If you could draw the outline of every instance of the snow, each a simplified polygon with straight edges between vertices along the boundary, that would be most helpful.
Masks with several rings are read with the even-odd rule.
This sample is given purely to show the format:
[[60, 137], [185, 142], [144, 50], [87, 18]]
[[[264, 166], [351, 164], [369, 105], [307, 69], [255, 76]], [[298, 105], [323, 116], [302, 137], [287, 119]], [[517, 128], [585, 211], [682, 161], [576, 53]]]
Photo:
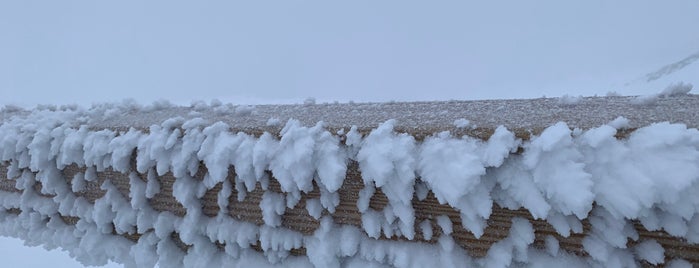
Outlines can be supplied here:
[[618, 117], [607, 124], [608, 125], [616, 129], [621, 129], [628, 128], [630, 125], [629, 120], [624, 117], [620, 116]]
[[362, 226], [367, 235], [375, 239], [379, 238], [381, 231], [381, 225], [384, 221], [383, 216], [379, 213], [373, 210], [368, 210], [362, 214]]
[[551, 208], [566, 215], [575, 215], [580, 219], [585, 218], [592, 207], [592, 202], [595, 196], [591, 189], [593, 185], [590, 174], [584, 171], [583, 156], [574, 145], [569, 127], [564, 123], [558, 123], [543, 130], [540, 136], [532, 139], [531, 143], [525, 145], [525, 153], [522, 160], [525, 169], [530, 171], [534, 185], [550, 200], [549, 204]]
[[266, 225], [274, 227], [277, 227], [281, 225], [281, 215], [283, 215], [285, 210], [285, 202], [284, 195], [268, 191], [264, 193], [264, 194], [260, 203], [260, 208], [262, 209], [262, 213], [263, 219]]
[[306, 202], [306, 208], [308, 212], [312, 217], [316, 219], [320, 219], [322, 211], [322, 206], [320, 200], [316, 199], [307, 199]]
[[559, 98], [558, 103], [562, 105], [574, 105], [579, 104], [582, 100], [583, 99], [582, 96], [574, 96], [568, 95], [566, 94]]
[[433, 235], [432, 225], [430, 220], [423, 220], [419, 225], [420, 228], [424, 239], [427, 240], [431, 240], [431, 239]]
[[277, 118], [271, 117], [267, 120], [266, 125], [267, 126], [277, 126], [281, 125], [281, 121]]
[[254, 106], [242, 105], [238, 106], [236, 106], [234, 111], [235, 115], [240, 116], [244, 116], [252, 114], [254, 112], [255, 108]]
[[[354, 125], [359, 126], [363, 135], [366, 128], [373, 128], [390, 119], [395, 119], [395, 128], [403, 130], [410, 129], [412, 133], [424, 133], [431, 134], [455, 129], [454, 122], [459, 119], [468, 118], [471, 127], [494, 129], [502, 125], [511, 131], [535, 129], [552, 125], [561, 120], [574, 128], [588, 129], [599, 126], [621, 116], [630, 120], [630, 128], [639, 128], [653, 122], [667, 121], [684, 123], [692, 127], [699, 126], [699, 113], [694, 109], [677, 109], [677, 107], [693, 107], [699, 105], [699, 96], [691, 94], [659, 98], [653, 106], [642, 106], [632, 105], [631, 101], [637, 97], [622, 96], [612, 97], [583, 97], [581, 102], [575, 105], [560, 105], [557, 98], [542, 98], [522, 100], [448, 101], [439, 102], [387, 103], [350, 103], [305, 105], [256, 105], [254, 113], [244, 116], [237, 116], [233, 114], [218, 114], [213, 111], [216, 106], [201, 103], [186, 107], [177, 107], [173, 106], [156, 108], [158, 104], [142, 105], [131, 102], [101, 104], [89, 108], [77, 107], [69, 109], [43, 110], [36, 109], [26, 110], [12, 106], [0, 109], [0, 121], [4, 122], [12, 118], [16, 119], [43, 114], [49, 118], [61, 117], [60, 121], [75, 128], [84, 124], [90, 129], [108, 129], [127, 131], [132, 127], [137, 129], [146, 130], [153, 125], [159, 125], [167, 119], [179, 117], [189, 120], [199, 118], [207, 126], [215, 122], [222, 121], [237, 131], [256, 129], [276, 134], [289, 119], [296, 119], [305, 126], [313, 126], [321, 119], [329, 130], [349, 129]], [[638, 92], [659, 92], [676, 81], [665, 81], [658, 85], [653, 85], [651, 90]], [[265, 126], [270, 117], [279, 121], [279, 126]], [[106, 111], [117, 111], [119, 116], [105, 117]], [[695, 76], [696, 70], [692, 70], [687, 76]], [[361, 110], [361, 116], [353, 115]], [[444, 115], [436, 111], [448, 111]]]
[[660, 264], [664, 262], [664, 250], [660, 244], [653, 240], [647, 240], [640, 243], [634, 247], [637, 256], [642, 259], [650, 263], [651, 264], [656, 265]]
[[273, 157], [269, 164], [270, 169], [275, 177], [279, 180], [283, 192], [300, 191], [308, 192], [312, 190], [313, 168], [313, 149], [315, 141], [312, 136], [312, 132], [322, 129], [320, 125], [312, 129], [301, 126], [299, 122], [293, 120], [288, 122], [282, 130], [282, 138], [274, 150]]
[[685, 95], [689, 93], [692, 90], [693, 86], [691, 83], [677, 82], [679, 83], [672, 84], [667, 87], [662, 91], [658, 95], [664, 97], [669, 97]]
[[671, 84], [664, 89], [660, 92], [655, 94], [640, 96], [630, 101], [633, 105], [653, 105], [657, 103], [658, 99], [662, 98], [675, 97], [689, 94], [693, 87], [690, 83], [679, 82], [677, 83]]
[[310, 97], [308, 98], [307, 98], [303, 101], [304, 105], [308, 106], [315, 105], [316, 103], [316, 99], [311, 97]]
[[493, 185], [492, 183], [482, 183], [481, 178], [486, 172], [485, 167], [496, 167], [502, 164], [505, 157], [517, 148], [518, 144], [515, 140], [513, 135], [503, 128], [498, 128], [494, 134], [487, 143], [465, 136], [460, 139], [453, 138], [449, 132], [442, 132], [425, 139], [420, 148], [418, 162], [418, 174], [442, 204], [448, 204], [461, 212], [464, 227], [472, 232], [477, 238], [481, 236], [485, 227], [485, 221], [491, 214], [492, 200], [489, 193]]
[[678, 260], [673, 260], [669, 262], [668, 263], [666, 267], [671, 268], [690, 268], [694, 266], [690, 263], [684, 260], [676, 259]]
[[414, 210], [411, 202], [414, 191], [416, 160], [415, 153], [417, 149], [413, 137], [404, 133], [399, 134], [394, 132], [393, 127], [395, 121], [389, 120], [382, 124], [371, 132], [362, 142], [362, 146], [357, 155], [360, 170], [366, 187], [373, 187], [372, 183], [386, 195], [390, 204], [383, 210], [392, 217], [385, 217], [389, 225], [395, 224], [392, 220], [394, 215], [398, 220], [398, 227], [401, 233], [412, 240], [414, 233]]
[[[85, 264], [100, 265], [113, 261], [132, 267], [173, 266], [202, 267], [233, 263], [242, 266], [328, 267], [363, 264], [395, 266], [527, 266], [564, 264], [602, 266], [635, 265], [642, 259], [654, 265], [664, 263], [664, 248], [655, 240], [642, 240], [632, 225], [636, 219], [648, 230], [661, 230], [695, 244], [699, 239], [699, 131], [684, 124], [660, 122], [639, 127], [624, 139], [616, 139], [617, 129], [632, 127], [638, 122], [618, 116], [586, 129], [575, 128], [564, 122], [553, 123], [524, 142], [503, 125], [499, 127], [485, 140], [444, 130], [421, 138], [397, 130], [397, 120], [388, 120], [361, 134], [357, 126], [331, 132], [323, 121], [309, 125], [297, 120], [288, 120], [278, 134], [267, 132], [257, 135], [235, 130], [229, 123], [198, 118], [173, 117], [143, 129], [92, 129], [80, 108], [64, 110], [38, 109], [21, 116], [4, 118], [0, 127], [0, 162], [8, 166], [8, 176], [22, 193], [0, 191], [0, 235], [20, 237], [31, 244], [60, 247]], [[534, 218], [547, 220], [561, 237], [583, 232], [581, 220], [588, 219], [591, 225], [582, 242], [588, 257], [576, 256], [563, 251], [554, 236], [545, 237], [545, 249], [534, 248], [534, 228], [528, 220], [514, 217], [508, 237], [495, 243], [484, 258], [472, 258], [454, 242], [452, 221], [446, 214], [417, 222], [412, 198], [424, 199], [431, 191], [439, 202], [459, 211], [463, 227], [478, 238], [483, 234], [494, 204], [511, 209], [526, 208]], [[259, 184], [265, 190], [260, 204], [263, 226], [231, 218], [223, 208], [215, 217], [203, 217], [201, 197], [220, 182], [223, 189], [215, 198], [219, 207], [226, 208], [234, 187], [240, 201]], [[361, 226], [336, 225], [330, 216], [340, 203], [338, 190], [344, 185], [348, 162], [357, 160], [364, 184], [356, 205], [361, 215]], [[283, 218], [288, 208], [293, 208], [317, 186], [320, 197], [305, 199], [305, 210], [321, 224], [313, 234], [304, 234], [284, 227]], [[158, 176], [170, 172], [176, 177], [172, 194], [187, 211], [184, 217], [154, 210], [147, 201], [162, 191]], [[111, 169], [130, 175], [128, 195], [124, 194], [109, 180], [99, 181], [95, 172]], [[98, 182], [105, 195], [92, 203], [74, 193], [84, 189], [87, 181]], [[687, 85], [679, 84], [658, 95], [658, 102], [688, 93]], [[380, 211], [368, 206], [377, 189], [384, 193], [389, 203]], [[86, 173], [63, 179], [60, 170], [70, 165], [86, 167]], [[146, 108], [126, 106], [114, 109], [170, 110], [168, 103], [159, 103]], [[60, 222], [59, 215], [79, 217], [75, 226]], [[190, 249], [182, 251], [171, 236], [174, 231]], [[202, 162], [207, 171], [202, 180], [193, 177]], [[270, 178], [278, 181], [282, 192], [268, 190]], [[138, 233], [143, 235], [136, 243], [119, 235]], [[290, 250], [306, 247], [307, 256], [292, 256]], [[416, 228], [424, 240], [438, 241], [434, 244], [415, 240]], [[137, 151], [135, 170], [131, 170], [132, 151]], [[678, 260], [667, 263], [680, 267], [688, 263]], [[20, 214], [5, 213], [9, 208], [20, 208]], [[238, 116], [256, 116], [258, 109]], [[195, 103], [196, 109], [208, 109], [205, 104]], [[34, 189], [37, 182], [43, 185], [40, 193]], [[262, 253], [250, 248], [259, 243]], [[458, 129], [470, 124], [454, 122]], [[628, 249], [629, 240], [640, 242]], [[229, 107], [215, 102], [214, 107]]]
[[488, 256], [481, 260], [483, 267], [507, 267], [511, 266], [513, 262], [527, 262], [528, 256], [528, 245], [534, 242], [534, 230], [531, 224], [528, 220], [520, 218], [513, 218], [509, 236], [506, 238], [495, 243], [488, 251]]
[[547, 251], [551, 256], [555, 256], [558, 255], [560, 247], [559, 242], [555, 237], [551, 235], [547, 235], [545, 239], [545, 247]]
[[439, 225], [440, 226], [442, 233], [447, 234], [447, 235], [452, 233], [453, 229], [452, 226], [452, 222], [447, 215], [441, 215], [436, 218], [438, 226]]
[[470, 121], [466, 119], [462, 118], [458, 119], [456, 119], [453, 124], [454, 124], [455, 127], [460, 128], [465, 128], [469, 126], [470, 125]]

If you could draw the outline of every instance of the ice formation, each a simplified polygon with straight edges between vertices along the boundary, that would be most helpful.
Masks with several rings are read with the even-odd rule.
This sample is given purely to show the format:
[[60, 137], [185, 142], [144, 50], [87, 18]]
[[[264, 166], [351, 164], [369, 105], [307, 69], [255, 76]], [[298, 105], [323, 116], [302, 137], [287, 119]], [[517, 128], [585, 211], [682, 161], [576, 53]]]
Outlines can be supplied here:
[[[269, 133], [258, 135], [232, 131], [228, 124], [200, 119], [171, 118], [146, 130], [97, 130], [87, 127], [87, 121], [77, 109], [36, 109], [23, 116], [7, 118], [0, 126], [0, 162], [8, 168], [6, 176], [19, 191], [0, 190], [0, 235], [20, 237], [32, 245], [64, 249], [86, 265], [104, 265], [110, 260], [132, 267], [209, 267], [215, 266], [250, 267], [328, 267], [380, 265], [401, 267], [530, 266], [579, 266], [618, 267], [665, 263], [664, 247], [653, 239], [641, 241], [633, 225], [636, 221], [649, 231], [662, 230], [693, 245], [699, 243], [699, 131], [681, 124], [655, 123], [633, 131], [626, 139], [616, 139], [617, 129], [629, 125], [625, 117], [589, 130], [572, 129], [562, 121], [523, 142], [504, 127], [497, 128], [487, 141], [442, 131], [421, 139], [394, 130], [394, 120], [387, 121], [363, 136], [354, 128], [333, 134], [326, 130], [322, 122], [310, 127], [291, 119], [281, 128], [280, 137]], [[591, 227], [581, 243], [587, 255], [576, 255], [562, 250], [556, 237], [547, 235], [543, 248], [534, 246], [535, 234], [530, 221], [514, 217], [507, 237], [492, 245], [484, 258], [476, 258], [454, 243], [452, 219], [444, 215], [416, 222], [414, 199], [424, 200], [428, 193], [460, 213], [462, 227], [478, 238], [483, 234], [495, 205], [513, 210], [524, 208], [536, 219], [546, 220], [563, 238], [583, 231], [581, 220], [589, 220]], [[257, 187], [266, 189], [259, 204], [263, 220], [261, 225], [236, 219], [221, 209], [216, 216], [204, 216], [201, 198], [218, 184], [221, 189], [215, 199], [220, 208], [227, 208], [234, 188], [239, 202]], [[333, 218], [350, 161], [357, 161], [364, 184], [356, 205], [362, 217], [360, 226], [335, 224]], [[318, 229], [307, 235], [284, 227], [282, 216], [317, 187], [319, 198], [306, 199], [304, 209], [320, 222]], [[153, 209], [148, 201], [165, 189], [156, 178], [169, 172], [175, 177], [171, 193], [187, 212], [182, 215]], [[129, 186], [127, 195], [108, 179], [97, 178], [96, 173], [109, 169], [129, 175]], [[78, 193], [90, 185], [97, 185], [104, 195], [91, 203]], [[370, 207], [370, 201], [379, 188], [389, 202], [381, 211]], [[60, 171], [73, 164], [87, 171], [65, 179]], [[239, 106], [234, 112], [242, 117], [254, 112], [253, 108]], [[269, 179], [278, 180], [281, 193], [268, 189]], [[201, 180], [194, 178], [202, 162], [207, 171]], [[680, 267], [689, 263], [678, 259], [667, 264]], [[466, 120], [454, 123], [461, 128], [469, 125]], [[71, 225], [60, 217], [78, 219]], [[290, 254], [303, 247], [305, 255]], [[268, 125], [279, 125], [278, 119], [270, 119]], [[169, 107], [165, 102], [150, 109]], [[381, 237], [401, 237], [390, 241]], [[638, 242], [629, 248], [628, 240]], [[138, 234], [137, 240], [126, 238]]]

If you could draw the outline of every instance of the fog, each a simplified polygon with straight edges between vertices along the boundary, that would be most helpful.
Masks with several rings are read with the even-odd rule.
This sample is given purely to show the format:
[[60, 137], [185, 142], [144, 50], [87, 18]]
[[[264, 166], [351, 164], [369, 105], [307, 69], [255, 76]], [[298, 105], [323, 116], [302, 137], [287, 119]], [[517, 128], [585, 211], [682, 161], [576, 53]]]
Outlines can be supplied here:
[[647, 74], [699, 51], [699, 1], [603, 0], [571, 1], [538, 0], [533, 2], [509, 1], [490, 1], [486, 3], [403, 1], [353, 1], [349, 3], [330, 3], [323, 1], [246, 2], [238, 1], [44, 1], [6, 1], [0, 4], [0, 87], [2, 102], [24, 105], [104, 102], [133, 98], [146, 104], [160, 98], [187, 105], [194, 99], [210, 100], [215, 98], [233, 103], [262, 103], [295, 102], [310, 97], [323, 101], [359, 101], [527, 98], [564, 95], [603, 95], [611, 91], [626, 95], [645, 94], [661, 90], [664, 84], [637, 83]]
[[[133, 98], [145, 104], [162, 98], [183, 105], [195, 100], [219, 100], [237, 103], [295, 103], [309, 97], [322, 101], [360, 101], [530, 98], [569, 95], [603, 95], [614, 92], [624, 95], [641, 95], [660, 91], [670, 83], [682, 81], [699, 85], [699, 0], [661, 1], [648, 0], [522, 1], [351, 1], [340, 3], [327, 1], [38, 1], [0, 1], [0, 103], [27, 106], [39, 104], [89, 104]], [[1, 256], [17, 266], [42, 267], [47, 263], [25, 261], [43, 259], [60, 266], [76, 265], [65, 253], [36, 255], [44, 249], [26, 249], [17, 241], [3, 238]]]

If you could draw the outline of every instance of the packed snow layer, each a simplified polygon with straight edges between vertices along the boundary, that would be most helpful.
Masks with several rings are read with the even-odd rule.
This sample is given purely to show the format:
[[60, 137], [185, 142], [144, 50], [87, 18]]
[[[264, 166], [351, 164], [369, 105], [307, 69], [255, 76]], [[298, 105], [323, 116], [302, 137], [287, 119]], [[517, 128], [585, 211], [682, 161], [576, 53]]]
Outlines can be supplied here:
[[[210, 103], [194, 102], [188, 107], [178, 107], [164, 101], [145, 106], [132, 101], [117, 103], [96, 104], [88, 109], [77, 106], [39, 106], [30, 112], [19, 107], [9, 106], [0, 109], [0, 123], [13, 118], [30, 116], [38, 110], [53, 111], [70, 115], [66, 122], [76, 126], [85, 125], [92, 129], [109, 129], [126, 131], [131, 127], [147, 130], [151, 125], [159, 124], [168, 119], [180, 117], [186, 120], [200, 118], [208, 125], [221, 121], [229, 125], [236, 131], [244, 131], [249, 134], [267, 132], [277, 135], [289, 119], [294, 119], [306, 126], [312, 126], [321, 120], [330, 130], [348, 129], [354, 125], [364, 134], [382, 123], [395, 118], [394, 128], [401, 132], [409, 132], [418, 139], [431, 134], [447, 130], [456, 133], [487, 138], [482, 129], [492, 130], [502, 125], [519, 136], [530, 131], [538, 134], [541, 130], [560, 121], [565, 122], [572, 128], [588, 129], [602, 125], [620, 116], [629, 119], [628, 127], [633, 129], [657, 122], [683, 123], [692, 128], [699, 127], [699, 108], [699, 95], [687, 94], [662, 94], [645, 96], [653, 101], [643, 102], [632, 96], [543, 98], [520, 100], [489, 100], [467, 101], [364, 103], [311, 103], [295, 105], [276, 105], [236, 106], [215, 101]], [[660, 92], [675, 80], [655, 86], [655, 91]], [[685, 89], [692, 84], [683, 84]]]
[[[134, 128], [121, 131], [97, 128], [81, 109], [40, 109], [3, 119], [0, 129], [0, 159], [7, 167], [7, 176], [19, 191], [0, 191], [0, 235], [22, 237], [27, 243], [51, 248], [60, 247], [85, 264], [101, 265], [110, 260], [132, 267], [199, 267], [222, 266], [347, 267], [368, 265], [406, 267], [442, 266], [446, 267], [563, 266], [623, 267], [640, 265], [641, 260], [653, 264], [665, 263], [665, 249], [656, 240], [641, 238], [632, 224], [637, 220], [647, 231], [662, 230], [693, 245], [699, 242], [699, 131], [684, 124], [655, 123], [639, 128], [620, 141], [615, 127], [629, 124], [623, 117], [584, 131], [558, 121], [524, 142], [504, 126], [497, 127], [487, 140], [457, 135], [444, 130], [419, 140], [408, 133], [395, 132], [398, 120], [387, 120], [364, 135], [354, 127], [331, 133], [323, 122], [306, 125], [289, 119], [277, 135], [231, 131], [237, 126], [196, 118], [172, 117], [142, 130]], [[444, 215], [424, 222], [415, 220], [414, 197], [424, 198], [427, 192], [459, 212], [463, 227], [477, 237], [483, 235], [494, 205], [515, 210], [524, 207], [533, 218], [545, 220], [563, 237], [583, 232], [581, 220], [586, 219], [592, 225], [582, 242], [586, 256], [573, 255], [561, 249], [555, 237], [546, 238], [544, 248], [534, 247], [534, 228], [527, 219], [513, 218], [508, 237], [493, 244], [483, 258], [475, 258], [454, 242], [452, 220]], [[235, 219], [222, 209], [213, 218], [202, 214], [202, 196], [216, 185], [223, 185], [216, 198], [219, 207], [227, 207], [232, 189], [237, 189], [239, 201], [259, 185], [267, 190], [259, 203], [264, 223], [260, 225]], [[350, 160], [358, 163], [365, 188], [359, 194], [357, 209], [361, 214], [361, 226], [339, 225], [331, 217], [339, 203], [338, 190], [342, 187]], [[320, 227], [308, 235], [283, 227], [281, 217], [317, 186], [321, 197], [305, 204], [305, 210], [320, 220]], [[155, 211], [147, 202], [163, 189], [155, 178], [168, 173], [173, 174], [172, 195], [187, 212], [181, 217], [167, 211]], [[94, 172], [109, 169], [130, 175], [127, 197], [109, 179], [99, 180]], [[92, 202], [75, 193], [95, 182], [105, 194]], [[388, 198], [388, 204], [380, 211], [368, 205], [377, 188]], [[87, 172], [65, 179], [60, 171], [71, 164], [87, 168]], [[423, 238], [432, 237], [437, 243], [386, 240], [381, 237], [399, 237], [413, 241], [418, 231]], [[266, 189], [270, 179], [278, 180], [281, 193]], [[201, 180], [194, 178], [202, 162], [208, 171]], [[290, 251], [305, 248], [305, 256], [293, 256]], [[61, 217], [77, 218], [76, 224], [67, 224]], [[244, 109], [238, 112], [243, 116], [255, 113]], [[629, 240], [639, 242], [629, 248]], [[672, 263], [682, 265], [682, 259]]]

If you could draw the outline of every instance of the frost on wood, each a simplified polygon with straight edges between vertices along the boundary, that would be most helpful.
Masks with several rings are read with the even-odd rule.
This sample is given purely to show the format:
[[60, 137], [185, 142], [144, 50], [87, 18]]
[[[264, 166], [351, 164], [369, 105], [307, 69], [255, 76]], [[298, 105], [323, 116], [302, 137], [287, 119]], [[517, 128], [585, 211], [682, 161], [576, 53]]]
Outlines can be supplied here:
[[[486, 140], [442, 130], [420, 138], [396, 129], [397, 120], [389, 120], [362, 134], [354, 127], [330, 132], [322, 121], [309, 126], [292, 119], [282, 126], [276, 118], [271, 126], [280, 126], [279, 134], [232, 131], [232, 126], [224, 122], [210, 122], [202, 118], [171, 117], [146, 129], [111, 130], [90, 128], [82, 112], [75, 109], [53, 110], [37, 109], [21, 116], [4, 118], [0, 130], [0, 235], [20, 237], [29, 244], [64, 249], [86, 265], [104, 265], [110, 260], [132, 267], [196, 267], [229, 266], [337, 267], [353, 265], [382, 265], [402, 267], [527, 266], [635, 266], [643, 263], [683, 265], [689, 262], [666, 257], [665, 243], [640, 235], [637, 225], [649, 231], [661, 231], [692, 246], [699, 242], [699, 131], [681, 124], [655, 123], [636, 129], [623, 139], [616, 138], [618, 130], [631, 125], [624, 116], [582, 131], [560, 121], [523, 141], [505, 127], [496, 127]], [[477, 240], [486, 235], [495, 207], [512, 210], [525, 209], [531, 218], [547, 222], [557, 235], [546, 234], [538, 245], [535, 225], [520, 216], [512, 217], [503, 236], [478, 257], [459, 245], [459, 230], [465, 230]], [[416, 210], [415, 204], [431, 197], [457, 213], [451, 216]], [[290, 227], [287, 222], [298, 216], [288, 211], [302, 211], [312, 223], [305, 232]], [[580, 249], [584, 254], [566, 251], [559, 239], [581, 235]], [[346, 187], [357, 187], [355, 203], [342, 203], [340, 193]], [[232, 113], [238, 116], [254, 116], [259, 110], [240, 106]], [[347, 178], [354, 163], [361, 179], [355, 186]], [[157, 209], [155, 202], [170, 194], [169, 209]], [[353, 222], [337, 217], [348, 210], [358, 214]], [[682, 84], [661, 97], [687, 93]], [[240, 207], [243, 200], [258, 200], [255, 207]], [[470, 125], [465, 119], [454, 123], [459, 129]], [[125, 182], [103, 174], [123, 174]], [[258, 220], [245, 219], [245, 213], [257, 214]], [[373, 203], [382, 197], [387, 202], [380, 206]], [[151, 109], [168, 109], [165, 103]], [[173, 182], [161, 179], [166, 176], [174, 177]]]

